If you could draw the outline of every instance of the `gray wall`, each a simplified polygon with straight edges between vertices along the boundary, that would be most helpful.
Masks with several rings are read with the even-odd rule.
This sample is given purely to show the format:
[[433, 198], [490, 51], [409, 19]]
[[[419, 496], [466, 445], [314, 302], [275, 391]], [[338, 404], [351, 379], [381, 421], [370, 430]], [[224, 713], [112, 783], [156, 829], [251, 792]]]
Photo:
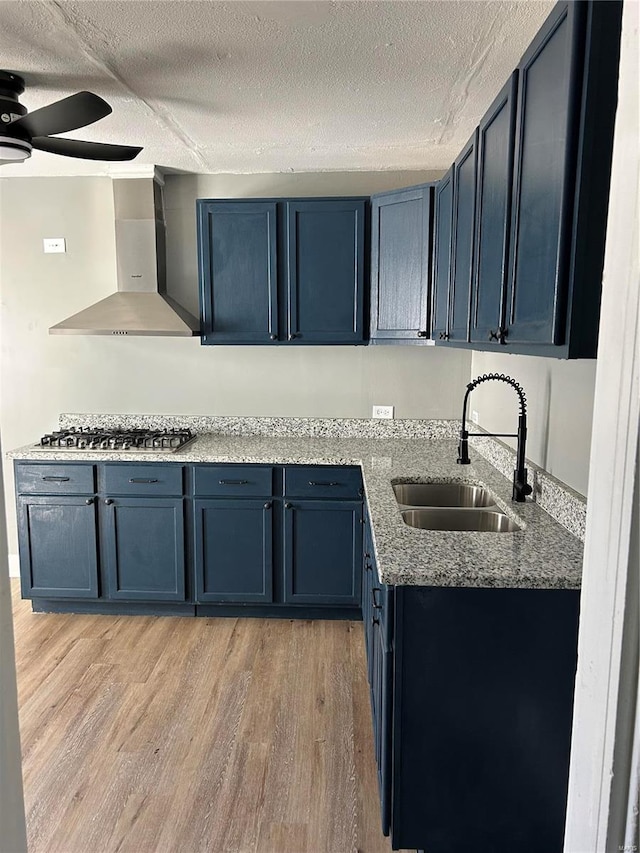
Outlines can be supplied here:
[[[370, 417], [372, 403], [394, 404], [398, 418], [426, 417], [449, 418], [456, 415], [462, 390], [469, 377], [470, 353], [410, 347], [331, 347], [325, 348], [201, 347], [198, 339], [48, 336], [48, 327], [115, 291], [115, 247], [113, 198], [110, 178], [0, 178], [0, 277], [2, 353], [0, 403], [0, 428], [5, 449], [27, 443], [55, 427], [61, 411]], [[207, 197], [365, 194], [435, 178], [434, 173], [327, 173], [323, 174], [173, 176], [167, 179], [166, 193], [169, 290], [197, 313], [195, 198]], [[10, 553], [16, 553], [14, 509], [11, 469], [5, 471]], [[67, 254], [42, 254], [43, 237], [66, 237]]]
[[[527, 457], [553, 475], [583, 495], [587, 494], [596, 366], [596, 360], [565, 361], [556, 359], [500, 354], [474, 352], [471, 366], [472, 378], [485, 373], [497, 372], [510, 375], [523, 386], [527, 399], [528, 424]], [[478, 411], [480, 425], [491, 432], [513, 432], [517, 426], [517, 399], [512, 389], [500, 382], [486, 382], [471, 393], [469, 411]], [[514, 446], [514, 441], [505, 439]]]

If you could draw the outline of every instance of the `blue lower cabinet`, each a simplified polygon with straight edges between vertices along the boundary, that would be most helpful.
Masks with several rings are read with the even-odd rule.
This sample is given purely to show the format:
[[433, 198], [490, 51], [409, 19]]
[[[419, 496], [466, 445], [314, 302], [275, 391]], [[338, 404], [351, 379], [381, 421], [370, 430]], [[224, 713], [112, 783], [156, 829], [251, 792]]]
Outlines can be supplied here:
[[184, 510], [182, 498], [106, 498], [101, 505], [101, 528], [103, 539], [103, 567], [106, 580], [108, 598], [121, 600], [168, 601], [185, 601], [185, 563]]
[[198, 602], [257, 603], [271, 603], [273, 599], [273, 504], [271, 500], [233, 499], [195, 499], [194, 507], [196, 598]]
[[362, 501], [285, 501], [284, 508], [284, 602], [288, 604], [326, 604], [359, 606], [361, 598], [362, 534]]
[[90, 496], [23, 496], [18, 497], [18, 523], [22, 597], [27, 598], [71, 598], [94, 599], [98, 597], [98, 552], [95, 498]]

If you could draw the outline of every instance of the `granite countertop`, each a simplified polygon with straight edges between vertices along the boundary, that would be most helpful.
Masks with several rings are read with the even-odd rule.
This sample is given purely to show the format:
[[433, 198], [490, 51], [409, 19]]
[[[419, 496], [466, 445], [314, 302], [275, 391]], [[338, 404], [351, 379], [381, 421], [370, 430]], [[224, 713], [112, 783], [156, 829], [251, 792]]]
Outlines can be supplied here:
[[[523, 504], [511, 502], [511, 482], [475, 451], [470, 450], [471, 464], [463, 467], [456, 464], [457, 442], [450, 439], [410, 438], [277, 437], [262, 435], [236, 435], [209, 433], [202, 434], [183, 451], [170, 454], [153, 453], [82, 451], [75, 452], [37, 451], [30, 445], [8, 452], [8, 458], [23, 460], [110, 461], [192, 463], [196, 462], [225, 463], [359, 465], [362, 470], [380, 580], [386, 584], [411, 585], [508, 588], [573, 589], [581, 587], [583, 544], [530, 499]], [[404, 524], [392, 488], [393, 482], [421, 482], [466, 482], [481, 485], [492, 493], [499, 508], [517, 522], [521, 531], [510, 533], [447, 532], [414, 529]]]

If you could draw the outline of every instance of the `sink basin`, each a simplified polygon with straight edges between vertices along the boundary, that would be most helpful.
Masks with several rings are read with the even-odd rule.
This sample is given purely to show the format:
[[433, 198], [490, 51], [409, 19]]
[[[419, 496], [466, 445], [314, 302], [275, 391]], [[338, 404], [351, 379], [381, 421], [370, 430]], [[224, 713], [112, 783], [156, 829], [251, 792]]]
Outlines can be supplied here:
[[495, 502], [491, 494], [479, 486], [450, 483], [441, 484], [437, 483], [413, 483], [409, 484], [397, 484], [393, 486], [396, 497], [398, 503], [407, 506], [430, 507], [469, 507], [467, 508], [493, 506]]
[[456, 531], [494, 532], [513, 532], [521, 529], [514, 521], [499, 511], [452, 508], [419, 508], [417, 509], [406, 509], [401, 512], [405, 524], [415, 528], [433, 530]]

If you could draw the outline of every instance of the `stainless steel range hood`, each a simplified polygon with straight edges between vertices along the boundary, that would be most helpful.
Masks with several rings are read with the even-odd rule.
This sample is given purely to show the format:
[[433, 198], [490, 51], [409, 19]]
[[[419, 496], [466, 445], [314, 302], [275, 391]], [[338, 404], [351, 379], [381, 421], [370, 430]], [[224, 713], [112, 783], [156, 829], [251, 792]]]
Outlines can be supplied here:
[[197, 319], [166, 294], [166, 253], [165, 226], [161, 187], [156, 180], [149, 178], [113, 179], [117, 267], [117, 292], [48, 329], [50, 334], [176, 336], [191, 337], [199, 334], [199, 323]]

